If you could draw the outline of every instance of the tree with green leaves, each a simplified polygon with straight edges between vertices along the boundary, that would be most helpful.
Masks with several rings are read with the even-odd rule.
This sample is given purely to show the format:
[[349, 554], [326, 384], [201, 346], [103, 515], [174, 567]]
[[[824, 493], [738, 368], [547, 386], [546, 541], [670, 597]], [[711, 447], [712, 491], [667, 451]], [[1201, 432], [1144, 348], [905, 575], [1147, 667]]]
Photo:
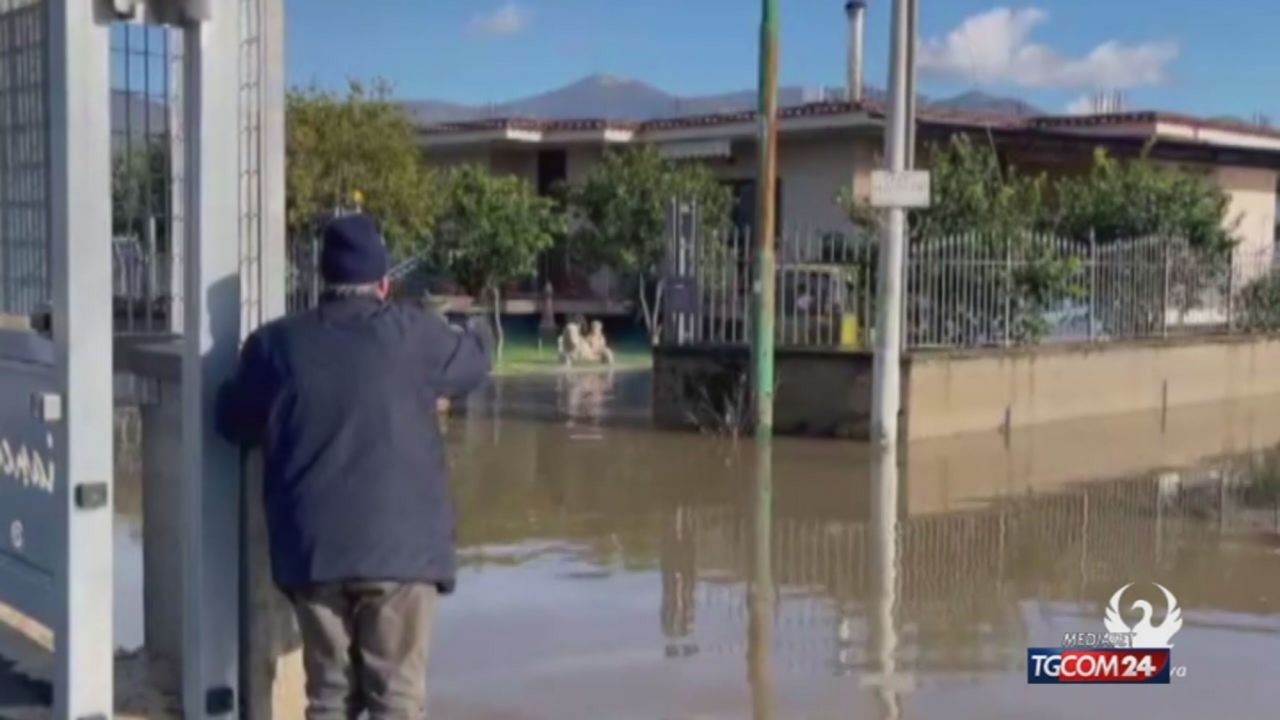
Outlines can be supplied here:
[[473, 294], [490, 297], [500, 356], [504, 339], [500, 318], [503, 286], [535, 273], [537, 259], [565, 232], [565, 217], [555, 202], [540, 196], [529, 183], [517, 177], [491, 174], [479, 166], [465, 166], [449, 172], [444, 181], [444, 200], [439, 222], [437, 249], [452, 276]]
[[[1044, 176], [1028, 177], [1002, 162], [992, 143], [972, 141], [968, 135], [955, 135], [945, 144], [929, 148], [933, 193], [932, 207], [910, 213], [913, 252], [916, 256], [1017, 258], [1012, 271], [1002, 263], [976, 263], [958, 278], [948, 273], [956, 298], [930, 310], [947, 316], [934, 319], [935, 326], [950, 327], [967, 338], [988, 335], [996, 319], [1010, 326], [997, 329], [1014, 341], [1035, 342], [1046, 332], [1045, 313], [1050, 303], [1081, 294], [1084, 289], [1079, 257], [1065, 256], [1035, 238], [1039, 231], [1082, 243], [1094, 242], [1097, 253], [1138, 251], [1137, 242], [1185, 241], [1196, 257], [1224, 270], [1220, 273], [1203, 272], [1173, 279], [1168, 295], [1177, 302], [1193, 303], [1205, 283], [1225, 282], [1226, 263], [1219, 262], [1236, 243], [1227, 194], [1200, 174], [1153, 162], [1149, 148], [1134, 160], [1119, 160], [1098, 149], [1088, 172], [1050, 182]], [[1145, 323], [1144, 332], [1161, 321], [1166, 308], [1128, 292], [1095, 299], [1093, 313], [1104, 328], [1116, 322]], [[1162, 263], [1123, 263], [1127, 276], [1117, 286], [1148, 286], [1167, 281]], [[963, 299], [975, 295], [965, 289], [971, 283], [974, 290], [995, 287], [1011, 298], [1012, 317], [1003, 318], [1003, 308], [989, 304], [967, 308]], [[844, 198], [852, 223], [872, 234], [879, 232], [879, 212]], [[925, 287], [932, 287], [929, 273], [948, 272], [945, 263], [921, 263], [913, 278]]]
[[[1122, 324], [1130, 332], [1156, 332], [1172, 306], [1186, 312], [1196, 307], [1206, 290], [1216, 286], [1221, 293], [1230, 292], [1230, 252], [1237, 242], [1236, 231], [1240, 219], [1229, 218], [1230, 200], [1226, 192], [1202, 174], [1155, 162], [1151, 157], [1152, 145], [1148, 145], [1137, 158], [1128, 160], [1115, 159], [1103, 149], [1096, 150], [1088, 173], [1059, 179], [1054, 186], [1055, 202], [1044, 223], [1058, 235], [1094, 243], [1095, 253], [1131, 255], [1146, 246], [1149, 261], [1120, 263], [1120, 277], [1112, 277], [1112, 284], [1119, 287], [1164, 287], [1163, 298], [1114, 291], [1095, 300], [1095, 312], [1102, 327], [1111, 328]], [[1167, 265], [1174, 263], [1202, 268], [1197, 273], [1168, 273]]]
[[[131, 237], [140, 241], [146, 231], [145, 224], [150, 216], [163, 216], [168, 212], [170, 187], [169, 180], [169, 154], [165, 144], [157, 141], [152, 141], [136, 146], [131, 146], [112, 152], [112, 199], [113, 233], [118, 236]], [[155, 230], [162, 234], [166, 228], [166, 223], [158, 223]]]
[[1100, 147], [1095, 153], [1089, 173], [1059, 179], [1054, 186], [1055, 205], [1047, 215], [1045, 224], [1067, 237], [1104, 243], [1153, 237], [1182, 239], [1194, 248], [1210, 253], [1227, 251], [1236, 244], [1235, 230], [1239, 222], [1229, 222], [1230, 199], [1222, 189], [1201, 175], [1157, 163], [1151, 159], [1149, 145], [1137, 159], [1119, 161]]
[[354, 193], [363, 195], [363, 208], [377, 218], [392, 250], [401, 253], [419, 248], [428, 238], [440, 205], [438, 187], [423, 160], [412, 119], [403, 107], [392, 100], [390, 86], [380, 80], [368, 85], [352, 81], [344, 95], [313, 88], [292, 90], [287, 99], [287, 221], [290, 238], [304, 238], [313, 233], [318, 220], [351, 203]]
[[1045, 212], [1045, 180], [1043, 176], [1030, 177], [1020, 174], [1016, 168], [1004, 166], [992, 146], [986, 143], [974, 143], [968, 135], [955, 135], [946, 145], [930, 148], [933, 197], [930, 207], [913, 211], [910, 218], [912, 239], [932, 240], [970, 234], [1001, 238], [1014, 238], [1038, 227]]
[[674, 199], [697, 204], [702, 224], [708, 230], [721, 231], [729, 216], [731, 194], [703, 164], [674, 162], [664, 158], [652, 146], [639, 146], [608, 152], [578, 185], [569, 189], [568, 198], [579, 222], [573, 240], [575, 254], [606, 265], [616, 271], [634, 278], [644, 322], [654, 345], [660, 338], [660, 315], [664, 292], [661, 269], [666, 249], [668, 214]]
[[[1045, 314], [1052, 302], [1079, 293], [1079, 264], [1056, 253], [1037, 239], [1036, 232], [1042, 225], [1046, 206], [1044, 176], [1029, 177], [1002, 163], [994, 148], [988, 143], [975, 143], [968, 135], [955, 135], [947, 144], [930, 148], [933, 198], [930, 207], [911, 212], [909, 220], [914, 251], [918, 257], [936, 257], [942, 261], [921, 263], [914, 275], [920, 287], [948, 287], [948, 298], [911, 298], [930, 306], [920, 309], [933, 315], [935, 332], [953, 332], [959, 337], [1001, 338], [1014, 342], [1036, 342], [1046, 331]], [[951, 266], [955, 258], [1017, 258], [1017, 263], [969, 262], [964, 273], [958, 275]], [[1009, 298], [1009, 304], [989, 302], [983, 290], [994, 287]], [[939, 284], [930, 274], [943, 273], [947, 284]]]

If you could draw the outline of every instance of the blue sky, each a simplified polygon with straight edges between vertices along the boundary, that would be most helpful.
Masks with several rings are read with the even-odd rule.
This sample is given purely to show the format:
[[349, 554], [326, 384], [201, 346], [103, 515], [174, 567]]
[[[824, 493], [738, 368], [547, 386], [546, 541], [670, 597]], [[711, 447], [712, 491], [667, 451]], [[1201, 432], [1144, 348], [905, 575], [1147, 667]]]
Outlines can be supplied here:
[[[486, 104], [540, 92], [596, 72], [633, 77], [679, 94], [699, 94], [744, 89], [755, 85], [759, 2], [751, 0], [288, 0], [290, 81], [338, 87], [349, 77], [390, 79], [401, 96]], [[1034, 0], [1004, 3], [987, 0], [922, 0], [922, 90], [938, 96], [975, 88], [1023, 97], [1050, 111], [1065, 111], [1101, 88], [1126, 91], [1129, 107], [1171, 109], [1206, 115], [1265, 113], [1280, 123], [1280, 3], [1275, 0]], [[841, 85], [845, 50], [843, 0], [782, 0], [782, 80], [789, 85]], [[891, 0], [871, 0], [868, 21], [868, 82], [884, 86]]]

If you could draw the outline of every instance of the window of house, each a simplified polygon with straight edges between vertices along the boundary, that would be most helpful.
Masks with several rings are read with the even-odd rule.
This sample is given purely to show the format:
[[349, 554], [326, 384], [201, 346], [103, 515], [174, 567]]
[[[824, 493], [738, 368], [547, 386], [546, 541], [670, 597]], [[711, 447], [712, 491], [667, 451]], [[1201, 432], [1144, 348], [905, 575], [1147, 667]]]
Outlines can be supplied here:
[[[554, 246], [543, 252], [538, 261], [538, 271], [536, 281], [536, 290], [540, 292], [550, 283], [557, 293], [571, 295], [580, 290], [581, 278], [577, 277], [565, 239], [561, 238]], [[563, 184], [567, 179], [567, 151], [563, 149], [542, 149], [537, 154], [536, 188], [539, 195], [545, 197], [557, 197]]]
[[559, 185], [567, 179], [567, 153], [564, 149], [540, 150], [537, 157], [537, 191], [539, 195], [546, 196], [553, 194]]

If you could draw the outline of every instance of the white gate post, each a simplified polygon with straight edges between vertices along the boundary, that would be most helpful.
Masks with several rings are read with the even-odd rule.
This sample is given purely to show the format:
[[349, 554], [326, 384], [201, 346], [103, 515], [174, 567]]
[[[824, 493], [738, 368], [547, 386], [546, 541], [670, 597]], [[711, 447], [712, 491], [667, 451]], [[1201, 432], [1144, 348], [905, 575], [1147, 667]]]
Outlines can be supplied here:
[[241, 332], [239, 269], [240, 198], [239, 101], [240, 2], [208, 3], [209, 17], [185, 26], [187, 216], [185, 226], [184, 323], [182, 364], [184, 515], [186, 522], [183, 552], [183, 707], [188, 719], [235, 715], [239, 702], [239, 452], [216, 435], [213, 418], [218, 388], [234, 371]]
[[[251, 14], [242, 25], [249, 36], [243, 42], [241, 64], [243, 92], [253, 97], [242, 97], [241, 122], [247, 125], [242, 137], [251, 140], [241, 158], [257, 172], [242, 172], [242, 248], [244, 296], [254, 301], [244, 303], [242, 338], [264, 323], [283, 315], [286, 309], [285, 116], [284, 0], [251, 0], [246, 7]], [[285, 720], [301, 717], [305, 710], [305, 690], [299, 636], [291, 606], [272, 582], [263, 496], [263, 465], [260, 453], [253, 453], [243, 470], [244, 504], [242, 520], [244, 602], [242, 661], [245, 720]]]
[[113, 349], [111, 299], [109, 128], [109, 29], [95, 17], [95, 3], [78, 0], [46, 0], [48, 83], [50, 267], [57, 383], [62, 395], [62, 412], [45, 417], [55, 429], [49, 439], [57, 461], [50, 473], [62, 511], [58, 513], [61, 552], [54, 628], [57, 659], [55, 678], [54, 716], [61, 720], [106, 719], [113, 715], [112, 418]]

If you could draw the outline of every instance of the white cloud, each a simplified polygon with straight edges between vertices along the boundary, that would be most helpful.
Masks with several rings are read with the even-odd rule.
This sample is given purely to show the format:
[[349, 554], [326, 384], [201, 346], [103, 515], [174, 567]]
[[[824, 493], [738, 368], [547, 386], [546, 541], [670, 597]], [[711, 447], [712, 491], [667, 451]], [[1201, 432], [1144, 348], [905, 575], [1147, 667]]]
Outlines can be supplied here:
[[489, 35], [502, 37], [515, 35], [524, 31], [528, 26], [531, 18], [528, 10], [512, 0], [490, 12], [478, 14], [472, 17], [469, 23], [470, 28], [474, 31]]
[[1082, 115], [1093, 114], [1095, 107], [1095, 100], [1094, 96], [1088, 95], [1083, 95], [1071, 101], [1065, 108], [1065, 112], [1070, 115]]
[[1034, 30], [1048, 21], [1050, 15], [1041, 9], [999, 7], [968, 18], [944, 37], [925, 40], [918, 51], [921, 72], [983, 84], [1003, 84], [1032, 88], [1085, 89], [1122, 89], [1161, 84], [1167, 80], [1169, 66], [1179, 55], [1181, 48], [1173, 41], [1151, 41], [1129, 44], [1109, 39], [1082, 56], [1069, 56], [1030, 39]]

